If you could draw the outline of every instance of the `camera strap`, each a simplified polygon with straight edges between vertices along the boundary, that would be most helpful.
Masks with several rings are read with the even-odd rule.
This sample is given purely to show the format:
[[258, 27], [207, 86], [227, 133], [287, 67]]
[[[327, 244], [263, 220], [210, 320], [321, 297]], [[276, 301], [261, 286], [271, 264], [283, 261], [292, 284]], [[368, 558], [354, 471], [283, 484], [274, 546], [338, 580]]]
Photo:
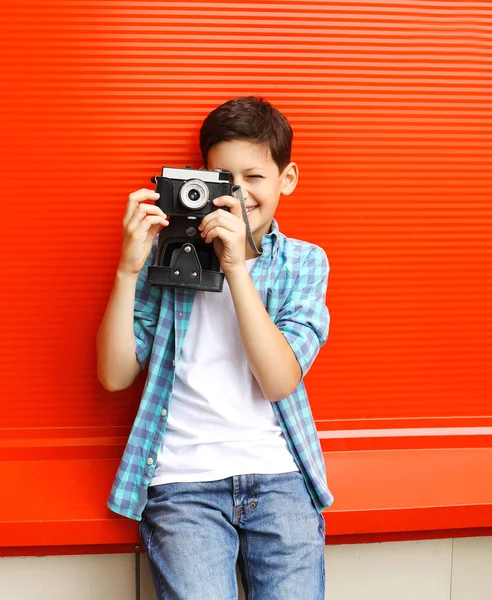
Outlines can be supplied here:
[[262, 254], [263, 250], [259, 250], [256, 245], [254, 239], [252, 235], [250, 226], [247, 214], [247, 211], [242, 193], [240, 186], [233, 186], [233, 193], [235, 192], [240, 202], [242, 212], [243, 220], [246, 226], [246, 234], [248, 242], [253, 251], [258, 254]]

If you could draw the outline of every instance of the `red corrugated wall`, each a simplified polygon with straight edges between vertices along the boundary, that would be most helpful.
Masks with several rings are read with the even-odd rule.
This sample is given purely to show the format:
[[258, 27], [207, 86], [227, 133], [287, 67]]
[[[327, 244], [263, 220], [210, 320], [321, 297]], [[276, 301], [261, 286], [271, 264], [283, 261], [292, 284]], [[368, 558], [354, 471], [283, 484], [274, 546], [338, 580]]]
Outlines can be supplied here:
[[[146, 185], [163, 164], [200, 166], [197, 138], [200, 122], [213, 107], [234, 96], [256, 94], [269, 99], [289, 117], [295, 131], [294, 156], [302, 173], [297, 191], [281, 203], [277, 217], [284, 232], [324, 246], [331, 263], [328, 303], [332, 318], [330, 337], [307, 381], [319, 429], [425, 424], [442, 425], [492, 424], [491, 311], [492, 271], [492, 119], [491, 112], [492, 2], [401, 1], [213, 2], [64, 1], [4, 0], [0, 7], [2, 150], [0, 163], [2, 205], [1, 230], [1, 425], [5, 438], [51, 435], [92, 437], [125, 435], [133, 419], [143, 381], [131, 390], [112, 395], [104, 391], [95, 377], [95, 335], [110, 291], [120, 249], [121, 222], [128, 193]], [[9, 456], [22, 452], [5, 442], [3, 450]]]

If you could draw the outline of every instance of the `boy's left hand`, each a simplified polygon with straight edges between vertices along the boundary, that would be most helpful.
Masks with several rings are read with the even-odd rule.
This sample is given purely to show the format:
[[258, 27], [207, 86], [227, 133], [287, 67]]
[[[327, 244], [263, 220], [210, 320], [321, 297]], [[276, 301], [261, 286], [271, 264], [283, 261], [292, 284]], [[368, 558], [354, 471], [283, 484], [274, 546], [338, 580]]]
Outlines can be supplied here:
[[203, 218], [199, 228], [202, 238], [208, 243], [213, 242], [215, 251], [220, 261], [221, 267], [225, 274], [233, 270], [239, 266], [244, 266], [245, 260], [246, 227], [242, 217], [242, 213], [239, 200], [231, 196], [222, 196], [213, 200], [214, 206], [227, 206], [230, 210], [230, 212], [218, 209], [209, 214]]

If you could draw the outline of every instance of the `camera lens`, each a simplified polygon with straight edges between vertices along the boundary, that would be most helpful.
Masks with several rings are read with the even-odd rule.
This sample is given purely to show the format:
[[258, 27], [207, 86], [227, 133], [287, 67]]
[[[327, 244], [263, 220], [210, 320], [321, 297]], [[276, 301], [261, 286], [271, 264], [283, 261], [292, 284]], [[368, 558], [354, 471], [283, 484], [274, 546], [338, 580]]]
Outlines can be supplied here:
[[199, 191], [195, 189], [191, 189], [188, 193], [188, 198], [193, 201], [196, 202], [200, 197], [200, 193]]
[[184, 207], [190, 210], [201, 210], [207, 203], [209, 199], [209, 191], [207, 185], [202, 181], [198, 179], [192, 179], [185, 182], [181, 187], [179, 193], [179, 198]]

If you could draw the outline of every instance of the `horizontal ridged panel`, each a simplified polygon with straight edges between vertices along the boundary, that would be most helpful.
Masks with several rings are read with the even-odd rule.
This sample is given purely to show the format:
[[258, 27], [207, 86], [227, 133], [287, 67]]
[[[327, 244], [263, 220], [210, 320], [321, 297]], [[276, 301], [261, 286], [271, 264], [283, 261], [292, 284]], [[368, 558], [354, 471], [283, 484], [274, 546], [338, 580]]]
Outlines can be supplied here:
[[451, 417], [491, 416], [492, 170], [492, 2], [347, 1], [343, 2], [122, 2], [118, 1], [10, 2], [0, 5], [1, 108], [4, 140], [1, 164], [3, 199], [1, 329], [3, 342], [1, 397], [7, 399], [1, 420], [4, 427], [129, 425], [143, 385], [113, 397], [103, 392], [95, 377], [95, 336], [110, 290], [119, 253], [121, 220], [128, 192], [146, 185], [163, 164], [200, 164], [196, 138], [201, 120], [216, 105], [235, 95], [262, 94], [287, 114], [295, 130], [294, 158], [300, 166], [301, 181], [294, 195], [281, 201], [278, 218], [285, 233], [320, 244], [326, 249], [331, 265], [328, 301], [332, 319], [329, 341], [307, 379], [314, 413], [323, 428], [342, 420], [435, 418], [448, 425]]

